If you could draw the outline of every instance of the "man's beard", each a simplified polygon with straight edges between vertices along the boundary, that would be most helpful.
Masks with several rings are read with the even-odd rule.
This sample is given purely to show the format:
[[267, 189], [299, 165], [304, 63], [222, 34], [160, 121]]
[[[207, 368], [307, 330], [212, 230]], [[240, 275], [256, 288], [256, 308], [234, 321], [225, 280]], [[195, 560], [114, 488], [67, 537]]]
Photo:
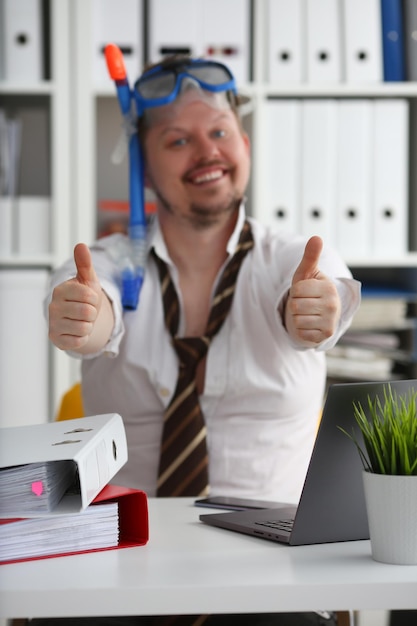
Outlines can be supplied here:
[[[190, 205], [190, 214], [185, 216], [181, 216], [182, 219], [190, 224], [196, 229], [200, 230], [208, 228], [217, 223], [223, 216], [233, 214], [239, 207], [243, 199], [241, 195], [236, 192], [229, 195], [231, 196], [221, 203], [211, 205], [207, 204], [203, 205], [193, 204]], [[160, 203], [165, 210], [173, 216], [177, 213], [175, 205], [167, 201], [158, 190], [154, 190], [157, 197]]]

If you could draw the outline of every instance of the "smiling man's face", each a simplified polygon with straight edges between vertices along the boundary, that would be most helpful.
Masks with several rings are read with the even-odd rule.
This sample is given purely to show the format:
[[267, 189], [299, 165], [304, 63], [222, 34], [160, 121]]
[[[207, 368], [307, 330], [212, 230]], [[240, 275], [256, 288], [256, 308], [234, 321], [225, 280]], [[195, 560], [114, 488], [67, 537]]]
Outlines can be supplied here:
[[145, 154], [147, 183], [157, 194], [159, 211], [166, 211], [201, 228], [217, 222], [224, 215], [236, 210], [244, 195], [249, 178], [250, 164], [250, 148], [248, 136], [243, 131], [235, 114], [228, 106], [211, 105], [207, 98], [201, 99], [185, 94], [173, 104], [162, 107], [156, 114], [146, 133], [144, 150]]

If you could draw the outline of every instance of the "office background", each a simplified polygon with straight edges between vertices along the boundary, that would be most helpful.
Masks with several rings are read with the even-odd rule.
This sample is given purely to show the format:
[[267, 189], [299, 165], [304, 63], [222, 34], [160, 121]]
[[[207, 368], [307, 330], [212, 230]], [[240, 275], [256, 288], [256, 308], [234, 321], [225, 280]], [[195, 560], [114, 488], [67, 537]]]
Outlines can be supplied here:
[[[52, 419], [62, 394], [78, 377], [78, 363], [48, 345], [40, 304], [50, 271], [71, 254], [74, 244], [126, 226], [128, 206], [127, 158], [123, 154], [123, 131], [114, 87], [104, 63], [103, 46], [111, 40], [122, 46], [130, 81], [137, 77], [145, 60], [157, 60], [165, 53], [180, 50], [228, 62], [243, 93], [252, 98], [243, 120], [252, 140], [253, 170], [248, 196], [248, 212], [274, 227], [319, 234], [340, 250], [356, 277], [364, 282], [364, 304], [350, 332], [329, 356], [329, 379], [385, 378], [417, 376], [416, 300], [417, 296], [417, 56], [415, 0], [117, 0], [0, 0], [1, 17], [0, 148], [1, 153], [0, 238], [0, 337], [1, 345], [0, 410], [3, 422], [20, 423]], [[396, 29], [397, 39], [384, 37]]]
[[32, 423], [53, 419], [63, 392], [79, 377], [78, 363], [49, 345], [41, 305], [50, 272], [71, 254], [76, 241], [92, 242], [97, 235], [126, 227], [128, 200], [127, 158], [123, 158], [122, 126], [113, 84], [108, 77], [102, 47], [111, 40], [122, 47], [130, 80], [137, 78], [145, 60], [156, 61], [166, 52], [183, 51], [224, 61], [230, 66], [242, 91], [252, 98], [243, 122], [252, 140], [253, 170], [248, 196], [248, 212], [274, 227], [319, 234], [339, 249], [357, 278], [364, 282], [364, 303], [351, 331], [328, 356], [330, 381], [417, 376], [417, 9], [415, 0], [131, 0], [0, 0], [0, 364], [0, 425]]

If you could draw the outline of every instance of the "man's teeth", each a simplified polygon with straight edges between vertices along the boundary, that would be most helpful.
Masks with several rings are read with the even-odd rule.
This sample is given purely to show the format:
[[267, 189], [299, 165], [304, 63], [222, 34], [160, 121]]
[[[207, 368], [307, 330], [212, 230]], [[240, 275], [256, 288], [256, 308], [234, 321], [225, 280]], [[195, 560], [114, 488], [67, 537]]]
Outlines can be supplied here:
[[195, 178], [193, 182], [196, 184], [198, 184], [214, 180], [221, 178], [223, 174], [221, 170], [216, 170], [218, 171], [209, 172], [205, 174], [199, 176]]

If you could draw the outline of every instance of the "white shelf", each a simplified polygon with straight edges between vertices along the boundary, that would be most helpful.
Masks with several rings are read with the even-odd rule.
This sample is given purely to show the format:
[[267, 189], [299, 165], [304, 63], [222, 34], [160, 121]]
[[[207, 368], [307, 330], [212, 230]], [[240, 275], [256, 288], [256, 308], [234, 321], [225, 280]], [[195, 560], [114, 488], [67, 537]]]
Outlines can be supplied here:
[[356, 267], [391, 268], [413, 268], [417, 269], [417, 252], [411, 252], [403, 256], [390, 258], [388, 257], [374, 258], [370, 257], [362, 258], [344, 258], [347, 265], [352, 268]]
[[8, 268], [15, 267], [23, 268], [32, 267], [43, 267], [48, 269], [52, 269], [57, 265], [55, 259], [52, 255], [30, 256], [17, 255], [4, 256], [0, 258], [0, 268]]
[[[402, 83], [377, 83], [373, 84], [361, 83], [312, 83], [294, 84], [290, 83], [274, 84], [262, 83], [260, 84], [248, 85], [248, 90], [253, 90], [263, 97], [279, 97], [286, 96], [306, 98], [311, 97], [333, 97], [337, 98], [350, 97], [374, 97], [378, 98], [387, 97], [417, 97], [417, 83]], [[242, 90], [247, 90], [245, 86]]]
[[[301, 98], [318, 97], [332, 98], [357, 97], [383, 98], [388, 97], [410, 97], [417, 98], [417, 83], [411, 82], [366, 84], [354, 83], [327, 84], [323, 83], [305, 83], [301, 84], [287, 83], [274, 84], [249, 82], [239, 86], [239, 91], [250, 96], [258, 96], [263, 98], [272, 97], [297, 97]], [[116, 97], [114, 85], [109, 79], [109, 86], [93, 87], [92, 92], [94, 97]]]
[[55, 89], [55, 85], [50, 81], [44, 81], [36, 83], [24, 83], [5, 81], [0, 81], [0, 93], [3, 95], [21, 95], [25, 96], [30, 95], [50, 95], [54, 93]]

